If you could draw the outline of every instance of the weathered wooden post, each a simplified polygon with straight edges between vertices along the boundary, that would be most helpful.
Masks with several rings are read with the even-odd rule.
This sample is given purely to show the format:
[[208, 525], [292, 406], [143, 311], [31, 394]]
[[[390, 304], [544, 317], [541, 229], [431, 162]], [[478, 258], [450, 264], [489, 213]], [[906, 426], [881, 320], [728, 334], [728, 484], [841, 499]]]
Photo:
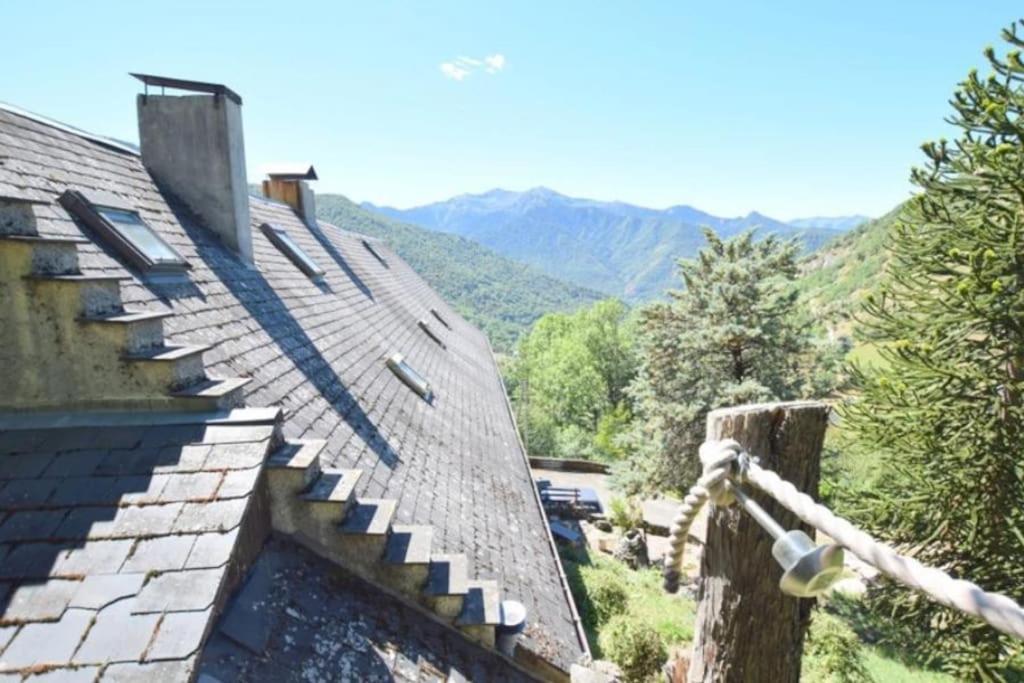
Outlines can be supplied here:
[[[728, 507], [710, 507], [702, 564], [693, 653], [688, 676], [690, 683], [750, 682], [793, 683], [799, 682], [802, 649], [813, 600], [785, 596], [777, 586], [783, 571], [771, 556], [772, 538], [736, 504]], [[800, 490], [816, 497], [820, 472], [820, 457], [828, 418], [829, 406], [819, 402], [793, 402], [743, 406], [712, 411], [707, 417], [707, 440], [734, 439], [749, 453], [760, 458], [762, 466], [776, 471]], [[787, 530], [801, 528], [813, 538], [815, 532], [771, 499], [750, 486], [748, 492]]]

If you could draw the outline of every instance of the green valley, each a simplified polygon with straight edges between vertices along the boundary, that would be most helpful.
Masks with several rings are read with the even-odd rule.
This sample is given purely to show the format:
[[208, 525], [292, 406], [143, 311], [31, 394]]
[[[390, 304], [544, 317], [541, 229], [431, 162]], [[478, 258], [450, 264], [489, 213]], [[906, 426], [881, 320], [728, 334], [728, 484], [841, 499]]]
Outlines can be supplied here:
[[367, 211], [341, 195], [323, 194], [316, 197], [319, 217], [344, 229], [379, 238], [387, 243], [469, 320], [484, 330], [497, 350], [508, 351], [522, 332], [545, 313], [556, 311], [569, 311], [598, 300], [601, 296], [596, 292], [558, 280], [524, 264], [516, 262], [466, 238], [436, 232], [390, 219]]

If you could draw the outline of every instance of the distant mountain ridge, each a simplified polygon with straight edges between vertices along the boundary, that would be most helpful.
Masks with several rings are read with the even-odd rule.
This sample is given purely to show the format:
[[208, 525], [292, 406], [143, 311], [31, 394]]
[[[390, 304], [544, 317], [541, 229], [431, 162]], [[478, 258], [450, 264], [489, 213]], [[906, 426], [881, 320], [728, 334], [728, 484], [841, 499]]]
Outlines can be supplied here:
[[384, 240], [450, 303], [487, 333], [497, 351], [509, 351], [520, 334], [542, 315], [552, 311], [571, 311], [599, 300], [599, 293], [550, 277], [528, 265], [516, 262], [465, 238], [437, 232], [387, 218], [361, 208], [339, 194], [317, 194], [317, 216], [342, 228]]
[[813, 227], [824, 228], [842, 231], [850, 230], [859, 226], [864, 223], [868, 222], [872, 218], [862, 215], [852, 215], [848, 216], [824, 217], [814, 217], [793, 219], [786, 222], [790, 225], [797, 227]]
[[[509, 257], [536, 266], [551, 276], [633, 301], [649, 300], [662, 296], [667, 289], [679, 286], [674, 270], [677, 259], [694, 255], [704, 243], [701, 226], [709, 226], [725, 238], [754, 227], [761, 233], [799, 238], [809, 252], [841, 233], [840, 229], [807, 225], [794, 225], [754, 212], [739, 217], [723, 218], [685, 204], [657, 210], [625, 203], [569, 197], [542, 186], [523, 192], [496, 189], [480, 194], [463, 194], [444, 201], [404, 210], [364, 203], [362, 207], [386, 216], [434, 230], [464, 236]], [[836, 225], [848, 225], [855, 217], [820, 219]]]

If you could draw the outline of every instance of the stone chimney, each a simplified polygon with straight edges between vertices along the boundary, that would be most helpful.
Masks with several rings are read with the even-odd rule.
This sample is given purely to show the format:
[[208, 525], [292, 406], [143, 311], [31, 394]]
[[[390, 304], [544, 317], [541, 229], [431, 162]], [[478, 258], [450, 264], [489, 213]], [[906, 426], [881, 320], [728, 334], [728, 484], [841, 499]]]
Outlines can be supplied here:
[[316, 220], [315, 194], [309, 185], [308, 181], [319, 179], [313, 166], [307, 163], [295, 164], [287, 164], [273, 164], [266, 167], [266, 173], [268, 177], [262, 184], [263, 193], [266, 197], [289, 205], [302, 217], [307, 224], [315, 224]]
[[[146, 84], [146, 93], [138, 95], [137, 104], [142, 162], [158, 184], [182, 200], [200, 217], [205, 227], [212, 231], [247, 263], [253, 263], [253, 253], [241, 112], [242, 99], [227, 86], [138, 74], [131, 74]], [[163, 95], [165, 87], [201, 94]], [[159, 95], [148, 92], [151, 86], [162, 88]]]

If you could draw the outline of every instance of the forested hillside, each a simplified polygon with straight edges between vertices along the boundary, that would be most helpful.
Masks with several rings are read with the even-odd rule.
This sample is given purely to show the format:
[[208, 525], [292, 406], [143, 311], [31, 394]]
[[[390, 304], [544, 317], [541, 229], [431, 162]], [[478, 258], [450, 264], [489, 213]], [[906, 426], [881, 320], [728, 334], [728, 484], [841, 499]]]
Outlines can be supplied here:
[[881, 218], [869, 221], [829, 242], [804, 260], [801, 266], [802, 275], [795, 284], [813, 320], [838, 334], [849, 335], [852, 331], [852, 316], [858, 309], [863, 298], [878, 281], [887, 261], [886, 238], [901, 209], [899, 206]]
[[798, 238], [809, 252], [841, 233], [837, 230], [817, 227], [796, 227], [755, 212], [732, 218], [718, 217], [687, 205], [658, 210], [617, 202], [606, 202], [565, 196], [544, 187], [524, 192], [496, 190], [477, 195], [462, 195], [443, 202], [403, 210], [365, 205], [376, 212], [431, 229], [464, 236], [513, 259], [537, 266], [547, 274], [636, 303], [659, 298], [674, 284], [677, 259], [693, 257], [705, 242], [700, 228], [709, 227], [725, 239], [755, 227], [761, 237], [770, 234]]
[[509, 350], [521, 332], [542, 315], [554, 311], [570, 311], [599, 299], [598, 293], [550, 277], [531, 267], [502, 256], [470, 240], [401, 223], [369, 212], [340, 195], [317, 195], [317, 212], [319, 217], [344, 229], [383, 239], [394, 249], [443, 296], [465, 316], [484, 330], [498, 350]]

